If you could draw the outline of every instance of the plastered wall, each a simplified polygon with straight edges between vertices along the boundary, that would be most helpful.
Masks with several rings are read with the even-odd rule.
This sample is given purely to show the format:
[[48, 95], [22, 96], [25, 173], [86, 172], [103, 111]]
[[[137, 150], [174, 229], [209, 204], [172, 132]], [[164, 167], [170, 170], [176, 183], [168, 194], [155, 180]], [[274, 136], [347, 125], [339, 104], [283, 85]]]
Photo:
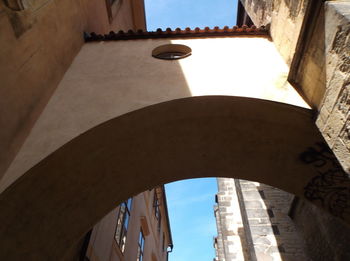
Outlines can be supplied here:
[[[135, 29], [133, 14], [137, 8], [128, 1], [122, 1], [114, 20], [110, 23], [107, 15], [106, 2], [94, 0], [84, 1], [63, 0], [57, 1], [53, 0], [21, 1], [8, 0], [0, 2], [0, 112], [0, 176], [1, 178], [28, 134], [31, 128], [47, 103], [50, 97], [83, 44], [83, 32], [95, 31], [99, 33], [105, 33], [112, 29], [117, 30]], [[23, 2], [24, 6], [19, 11], [16, 5]], [[139, 10], [137, 14], [145, 16], [143, 12]], [[141, 7], [140, 2], [135, 0]]]
[[[300, 106], [307, 106], [298, 94], [286, 81], [288, 73], [288, 68], [272, 43], [268, 39], [260, 37], [238, 37], [234, 38], [217, 38], [178, 40], [137, 40], [106, 42], [97, 42], [85, 44], [82, 49], [65, 75], [15, 160], [0, 183], [2, 190], [9, 185], [33, 165], [70, 140], [91, 128], [105, 121], [128, 112], [153, 104], [174, 99], [193, 96], [210, 95], [231, 95], [260, 98], [288, 103]], [[173, 61], [160, 60], [152, 57], [151, 53], [154, 48], [161, 44], [178, 43], [187, 45], [192, 48], [192, 55], [185, 59]]]
[[143, 260], [148, 261], [158, 260], [159, 261], [163, 261], [167, 260], [167, 247], [171, 242], [169, 236], [170, 232], [167, 222], [167, 213], [164, 207], [166, 202], [160, 197], [161, 229], [158, 231], [158, 221], [155, 216], [153, 202], [154, 198], [154, 190], [148, 190], [133, 197], [130, 212], [130, 217], [126, 237], [125, 253], [122, 253], [114, 238], [116, 229], [119, 210], [119, 207], [113, 210], [96, 224], [93, 229], [86, 255], [91, 261], [121, 261], [136, 260], [138, 247], [139, 234], [142, 226], [141, 218], [145, 218], [148, 231], [145, 234], [145, 227], [143, 227], [145, 240]]

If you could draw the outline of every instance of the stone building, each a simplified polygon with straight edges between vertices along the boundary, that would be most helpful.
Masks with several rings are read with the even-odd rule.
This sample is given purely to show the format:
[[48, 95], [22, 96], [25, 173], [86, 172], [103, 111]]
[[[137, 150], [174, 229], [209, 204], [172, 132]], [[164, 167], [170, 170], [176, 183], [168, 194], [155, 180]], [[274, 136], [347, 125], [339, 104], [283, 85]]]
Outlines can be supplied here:
[[[218, 231], [218, 235], [215, 239], [216, 260], [309, 260], [346, 260], [350, 258], [349, 243], [349, 228], [340, 223], [337, 219], [320, 211], [306, 201], [288, 193], [264, 184], [249, 181], [218, 178], [218, 186], [217, 205], [215, 209]], [[330, 146], [337, 146], [337, 158], [344, 159], [343, 164], [349, 161], [349, 151], [346, 147], [350, 137], [342, 135], [340, 129], [344, 131], [350, 127], [344, 116], [339, 116], [339, 110], [349, 116], [349, 108], [344, 110], [344, 104], [350, 104], [347, 87], [350, 74], [345, 70], [346, 60], [349, 55], [348, 49], [350, 45], [348, 34], [349, 20], [344, 18], [348, 16], [350, 9], [349, 3], [341, 2], [326, 3], [323, 7], [321, 2], [305, 1], [239, 1], [237, 25], [249, 24], [264, 25], [270, 26], [270, 33], [279, 51], [294, 72], [289, 74], [289, 80], [297, 87], [301, 87], [299, 82], [308, 81], [318, 85], [317, 89], [313, 89], [314, 94], [310, 95], [310, 91], [305, 90], [301, 92], [311, 105], [316, 106], [326, 115], [319, 114], [317, 125], [328, 133], [326, 139]], [[332, 46], [323, 46], [326, 33], [330, 34], [329, 24], [323, 28], [325, 22], [338, 24], [337, 31], [333, 37]], [[295, 34], [302, 34], [304, 30], [316, 30], [310, 40], [307, 35], [301, 44]], [[311, 197], [317, 197], [317, 191], [311, 191]], [[343, 21], [338, 25], [339, 18], [343, 15]], [[320, 17], [312, 17], [319, 11]], [[334, 116], [343, 121], [334, 121]], [[330, 88], [340, 88], [337, 92]], [[314, 43], [315, 37], [319, 37], [318, 41]], [[324, 182], [329, 182], [324, 175]], [[333, 92], [333, 97], [327, 97]], [[301, 46], [306, 49], [300, 51]], [[297, 58], [301, 60], [296, 64]], [[307, 20], [308, 24], [302, 25]], [[301, 53], [303, 58], [298, 58]]]
[[293, 195], [267, 185], [255, 182], [235, 179], [218, 178], [218, 193], [216, 197], [215, 215], [218, 229], [218, 235], [215, 239], [216, 261], [228, 261], [241, 260], [252, 261], [256, 260], [273, 261], [291, 261], [298, 260], [303, 261], [310, 260], [307, 253], [307, 248], [305, 242], [293, 221], [288, 215], [293, 198]]
[[82, 244], [80, 255], [81, 260], [100, 261], [122, 261], [127, 260], [160, 261], [164, 261], [168, 260], [168, 253], [172, 250], [173, 246], [169, 221], [164, 187], [162, 186], [146, 191], [134, 197], [130, 198], [107, 215], [94, 226], [92, 230], [88, 232]]
[[[47, 0], [33, 1], [7, 0], [0, 2], [0, 98], [1, 125], [0, 138], [0, 208], [1, 260], [71, 260], [87, 232], [103, 217], [128, 198], [167, 182], [196, 177], [225, 177], [256, 181], [281, 189], [298, 196], [300, 202], [309, 202], [339, 219], [336, 226], [350, 223], [349, 141], [348, 124], [349, 111], [348, 94], [348, 1], [281, 1], [246, 1], [252, 8], [245, 7], [256, 27], [172, 29], [145, 32], [144, 10], [142, 0], [97, 1]], [[267, 8], [263, 13], [259, 5], [264, 3]], [[162, 56], [168, 60], [152, 58], [152, 51], [154, 56]], [[303, 203], [293, 210], [297, 214]], [[269, 26], [261, 28], [258, 21]]]

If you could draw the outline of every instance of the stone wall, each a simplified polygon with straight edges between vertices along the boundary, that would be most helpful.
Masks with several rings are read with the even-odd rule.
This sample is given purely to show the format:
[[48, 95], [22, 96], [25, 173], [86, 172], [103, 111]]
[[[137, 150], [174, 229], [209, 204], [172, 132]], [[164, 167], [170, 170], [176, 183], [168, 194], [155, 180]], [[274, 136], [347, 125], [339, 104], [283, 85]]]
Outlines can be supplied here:
[[325, 26], [326, 55], [325, 62], [327, 66], [325, 72], [327, 76], [326, 81], [326, 91], [319, 107], [320, 112], [317, 120], [317, 124], [329, 145], [331, 147], [344, 168], [349, 174], [350, 170], [350, 57], [350, 2], [338, 2], [334, 1], [326, 4], [325, 20], [326, 28]]
[[331, 260], [336, 261], [341, 261], [350, 260], [350, 251], [349, 247], [350, 237], [350, 229], [339, 220], [322, 211], [318, 208], [306, 201], [299, 199], [294, 202], [295, 207], [291, 213], [293, 220], [300, 231], [301, 231], [306, 243], [309, 256], [316, 261], [327, 261]]
[[296, 48], [297, 42], [304, 17], [305, 13], [305, 9], [309, 0], [302, 0], [298, 1], [292, 0], [262, 0], [258, 1], [250, 0], [241, 0], [242, 3], [255, 25], [260, 26], [264, 25], [270, 27], [270, 33], [276, 47], [288, 65], [290, 65]]
[[288, 193], [264, 184], [242, 180], [236, 180], [239, 184], [241, 189], [237, 192], [242, 194], [242, 198], [244, 202], [251, 235], [254, 246], [254, 250], [257, 260], [272, 261], [276, 260], [291, 261], [299, 260], [300, 261], [308, 260], [305, 251], [305, 245], [296, 228], [292, 220], [289, 218], [288, 213], [293, 196]]
[[216, 260], [219, 261], [251, 260], [249, 250], [243, 225], [242, 216], [234, 182], [234, 179], [217, 178], [218, 183], [217, 206], [214, 207], [214, 211], [217, 225], [218, 235], [215, 240], [215, 246], [217, 255]]
[[297, 65], [292, 64], [291, 72], [295, 74], [289, 77], [297, 89], [298, 87], [310, 105], [314, 108], [318, 108], [324, 95], [326, 88], [326, 71], [325, 40], [325, 11], [322, 5], [320, 12], [313, 14], [316, 15], [314, 25], [310, 24], [307, 29], [311, 32], [307, 40], [305, 40], [305, 49], [302, 50], [295, 59], [296, 61], [300, 56], [300, 61]]
[[306, 254], [304, 242], [288, 214], [293, 195], [267, 185], [250, 181], [219, 178], [218, 183], [219, 192], [217, 196], [218, 205], [216, 208], [216, 216], [218, 229], [217, 260], [222, 261], [240, 260], [253, 261], [257, 260], [272, 261], [278, 260], [282, 261], [309, 260]]
[[312, 1], [266, 0], [262, 1], [242, 0], [248, 13], [256, 25], [270, 24], [270, 33], [276, 47], [282, 56], [290, 67], [288, 79], [312, 107], [318, 110], [317, 125], [328, 143], [336, 155], [346, 172], [350, 172], [350, 97], [350, 80], [349, 76], [350, 72], [350, 13], [350, 3], [346, 1]]

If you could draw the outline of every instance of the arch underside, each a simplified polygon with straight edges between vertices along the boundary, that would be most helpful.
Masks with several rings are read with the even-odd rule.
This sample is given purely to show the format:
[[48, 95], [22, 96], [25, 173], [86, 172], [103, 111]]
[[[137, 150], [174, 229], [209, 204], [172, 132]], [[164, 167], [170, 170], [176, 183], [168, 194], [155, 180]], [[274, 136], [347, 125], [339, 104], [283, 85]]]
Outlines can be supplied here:
[[349, 202], [350, 194], [350, 183], [347, 174], [343, 172], [333, 154], [328, 148], [313, 121], [313, 116], [310, 110], [280, 103], [248, 98], [219, 96], [203, 96], [175, 100], [150, 106], [113, 119], [95, 127], [66, 144], [31, 169], [0, 195], [0, 233], [3, 237], [0, 255], [0, 260], [58, 260], [63, 258], [65, 252], [81, 238], [83, 234], [119, 203], [130, 197], [157, 185], [188, 178], [211, 177], [239, 178], [261, 182], [279, 188], [307, 199], [350, 224]]

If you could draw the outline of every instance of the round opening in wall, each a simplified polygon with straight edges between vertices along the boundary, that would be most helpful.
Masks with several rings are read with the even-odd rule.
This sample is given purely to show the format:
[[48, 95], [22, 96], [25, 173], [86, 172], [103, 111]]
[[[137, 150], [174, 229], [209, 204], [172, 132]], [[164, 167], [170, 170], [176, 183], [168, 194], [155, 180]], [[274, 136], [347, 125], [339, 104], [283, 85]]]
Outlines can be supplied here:
[[192, 51], [191, 48], [185, 45], [179, 44], [165, 44], [167, 45], [162, 45], [155, 48], [152, 52], [152, 56], [159, 59], [170, 60], [175, 60], [184, 58], [190, 56]]

